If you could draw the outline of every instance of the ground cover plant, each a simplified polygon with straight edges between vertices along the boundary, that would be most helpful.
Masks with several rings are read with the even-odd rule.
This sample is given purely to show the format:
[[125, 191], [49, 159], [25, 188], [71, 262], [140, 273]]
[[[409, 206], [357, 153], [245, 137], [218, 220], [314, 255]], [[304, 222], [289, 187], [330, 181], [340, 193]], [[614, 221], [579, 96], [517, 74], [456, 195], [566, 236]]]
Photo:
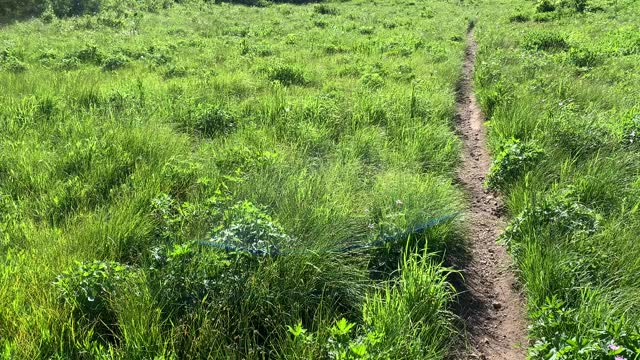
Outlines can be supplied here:
[[480, 46], [476, 84], [484, 111], [489, 115], [490, 139], [496, 160], [489, 184], [499, 188], [506, 197], [511, 220], [502, 237], [514, 257], [528, 301], [531, 343], [528, 355], [533, 359], [637, 359], [640, 355], [640, 284], [637, 280], [640, 252], [637, 241], [640, 200], [640, 153], [636, 144], [637, 125], [640, 114], [638, 105], [640, 44], [637, 18], [640, 8], [636, 1], [601, 2], [503, 1], [504, 7], [479, 5], [478, 40]]
[[38, 16], [0, 29], [0, 261], [0, 352], [3, 358], [119, 358], [126, 359], [171, 358], [335, 358], [444, 358], [456, 337], [455, 318], [450, 309], [454, 291], [447, 281], [451, 270], [442, 265], [445, 253], [459, 247], [461, 192], [453, 183], [461, 143], [453, 132], [455, 88], [462, 61], [466, 9], [452, 2], [355, 1], [297, 5], [257, 2], [248, 7], [230, 2], [94, 1], [28, 3], [3, 2], [3, 16]]

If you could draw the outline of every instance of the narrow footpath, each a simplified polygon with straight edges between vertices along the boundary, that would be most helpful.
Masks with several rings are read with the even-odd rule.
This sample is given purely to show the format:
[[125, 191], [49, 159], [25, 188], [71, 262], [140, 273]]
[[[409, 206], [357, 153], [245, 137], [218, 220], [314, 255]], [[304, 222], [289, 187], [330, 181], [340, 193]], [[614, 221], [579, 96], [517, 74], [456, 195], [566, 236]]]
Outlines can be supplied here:
[[468, 250], [466, 258], [461, 266], [464, 277], [464, 284], [459, 297], [460, 305], [459, 312], [465, 323], [469, 337], [470, 354], [465, 355], [467, 359], [525, 360], [526, 348], [526, 324], [522, 297], [516, 287], [516, 280], [511, 268], [511, 258], [504, 247], [495, 242], [505, 224], [500, 217], [502, 205], [500, 198], [485, 189], [484, 180], [490, 168], [491, 160], [486, 144], [486, 134], [483, 115], [474, 94], [473, 79], [477, 47], [474, 37], [473, 25], [468, 30], [463, 74], [458, 88], [457, 109], [457, 131], [464, 142], [461, 167], [458, 173], [458, 179], [467, 194], [469, 205], [466, 213]]

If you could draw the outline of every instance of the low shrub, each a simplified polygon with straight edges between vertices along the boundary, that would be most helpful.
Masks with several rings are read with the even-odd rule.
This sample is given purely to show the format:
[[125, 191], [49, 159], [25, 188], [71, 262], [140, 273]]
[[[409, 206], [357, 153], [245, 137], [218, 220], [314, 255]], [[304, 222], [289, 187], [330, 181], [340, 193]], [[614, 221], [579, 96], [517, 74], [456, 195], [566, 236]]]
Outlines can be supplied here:
[[555, 3], [550, 0], [540, 0], [536, 5], [536, 12], [540, 13], [544, 13], [551, 12], [556, 10], [556, 6]]
[[1, 51], [0, 52], [0, 69], [17, 74], [26, 71], [28, 68], [26, 64], [15, 56], [11, 51], [6, 49]]
[[385, 83], [384, 79], [380, 74], [376, 73], [366, 73], [360, 78], [360, 82], [364, 87], [375, 90], [383, 87]]
[[334, 7], [324, 4], [314, 5], [313, 11], [318, 14], [325, 15], [337, 15], [338, 13], [337, 9]]
[[524, 13], [518, 13], [509, 17], [509, 21], [512, 22], [526, 22], [530, 20], [530, 16], [528, 14]]
[[577, 200], [572, 191], [568, 191], [551, 194], [549, 197], [539, 204], [524, 210], [516, 217], [509, 224], [501, 236], [501, 239], [509, 245], [514, 245], [523, 240], [525, 237], [535, 233], [539, 235], [543, 231], [548, 232], [550, 239], [555, 239], [582, 234], [589, 235], [593, 235], [600, 227], [601, 218], [599, 214], [584, 205]]
[[598, 53], [589, 49], [585, 48], [578, 48], [572, 47], [569, 52], [569, 61], [576, 66], [581, 67], [593, 67], [597, 65], [600, 61], [600, 57]]
[[610, 321], [603, 327], [589, 330], [576, 337], [568, 334], [574, 333], [574, 329], [580, 321], [577, 312], [569, 307], [562, 301], [554, 297], [547, 299], [545, 304], [537, 311], [533, 315], [534, 322], [530, 328], [530, 336], [537, 340], [529, 350], [529, 358], [534, 359], [581, 360], [594, 359], [637, 359], [640, 354], [640, 328], [626, 326], [624, 319]]
[[103, 61], [103, 65], [102, 67], [103, 71], [114, 71], [120, 69], [124, 67], [129, 63], [129, 60], [126, 56], [119, 54], [115, 55], [114, 55], [107, 58]]
[[235, 249], [259, 256], [275, 255], [279, 254], [282, 248], [292, 244], [292, 238], [287, 235], [282, 227], [269, 216], [260, 209], [250, 202], [246, 201], [235, 205], [225, 212], [224, 221], [227, 224], [222, 228], [214, 232], [210, 240], [211, 244], [216, 245], [225, 249]]
[[511, 139], [502, 146], [499, 153], [495, 157], [486, 181], [487, 186], [491, 189], [505, 189], [519, 179], [522, 174], [531, 169], [541, 160], [544, 153], [541, 147], [534, 143], [523, 143], [516, 139]]
[[104, 59], [104, 55], [96, 45], [86, 45], [85, 48], [79, 50], [75, 52], [67, 54], [64, 58], [70, 60], [75, 59], [79, 62], [87, 64], [100, 65]]
[[76, 320], [81, 321], [87, 320], [93, 325], [98, 335], [112, 338], [117, 332], [117, 318], [111, 302], [118, 293], [127, 279], [134, 275], [129, 267], [116, 262], [106, 262], [95, 260], [91, 262], [82, 262], [57, 277], [53, 285], [58, 289], [60, 296], [64, 303], [72, 308]]
[[269, 80], [273, 81], [277, 81], [286, 86], [297, 85], [304, 85], [306, 81], [304, 74], [302, 70], [296, 67], [288, 65], [278, 65], [280, 66], [275, 66], [267, 70]]
[[524, 36], [523, 47], [528, 50], [541, 51], [554, 51], [565, 50], [570, 48], [563, 35], [555, 32], [543, 31], [531, 31]]

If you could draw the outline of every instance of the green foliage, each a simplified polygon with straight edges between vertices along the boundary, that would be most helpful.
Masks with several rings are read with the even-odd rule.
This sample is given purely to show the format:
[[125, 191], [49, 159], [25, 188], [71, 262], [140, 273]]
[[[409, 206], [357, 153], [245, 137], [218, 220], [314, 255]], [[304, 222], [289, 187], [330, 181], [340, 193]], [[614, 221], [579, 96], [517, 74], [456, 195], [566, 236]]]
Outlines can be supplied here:
[[630, 147], [638, 147], [640, 143], [640, 113], [636, 111], [631, 111], [623, 118], [622, 123], [622, 143]]
[[0, 69], [13, 73], [22, 73], [28, 69], [27, 65], [22, 61], [20, 60], [7, 49], [3, 49], [5, 50], [0, 51]]
[[370, 89], [374, 90], [379, 89], [383, 87], [385, 83], [384, 79], [380, 74], [376, 73], [366, 73], [361, 77], [360, 81], [362, 85]]
[[533, 315], [535, 320], [530, 330], [532, 335], [539, 340], [529, 349], [529, 356], [533, 359], [583, 360], [596, 359], [636, 359], [640, 353], [640, 328], [629, 331], [624, 330], [625, 319], [609, 322], [603, 329], [590, 329], [585, 333], [575, 336], [566, 333], [566, 329], [575, 326], [577, 319], [575, 311], [567, 307], [566, 304], [554, 297], [546, 300], [545, 304]]
[[530, 16], [528, 14], [524, 13], [517, 13], [515, 14], [510, 16], [509, 19], [510, 22], [521, 23], [522, 23], [526, 22], [530, 20]]
[[242, 273], [236, 270], [230, 275], [231, 263], [225, 255], [208, 249], [203, 249], [193, 242], [188, 242], [183, 244], [175, 245], [171, 247], [157, 247], [152, 250], [151, 255], [153, 259], [150, 282], [152, 290], [156, 292], [160, 304], [171, 318], [178, 320], [192, 312], [205, 303], [210, 302], [223, 301], [222, 292], [233, 291], [234, 287], [238, 286]]
[[72, 307], [78, 319], [86, 318], [91, 322], [99, 322], [108, 328], [113, 327], [117, 321], [111, 302], [118, 292], [122, 290], [122, 286], [128, 277], [133, 276], [128, 267], [116, 262], [105, 262], [94, 260], [96, 261], [80, 263], [57, 277], [54, 284], [60, 293], [61, 299], [67, 304]]
[[[632, 359], [637, 357], [636, 344], [620, 334], [636, 336], [638, 322], [638, 286], [631, 274], [639, 272], [636, 260], [640, 254], [635, 235], [640, 229], [636, 220], [638, 208], [638, 154], [634, 144], [636, 107], [630, 96], [637, 88], [635, 74], [639, 67], [630, 59], [636, 51], [637, 37], [633, 30], [640, 4], [632, 1], [607, 5], [596, 2], [558, 1], [538, 2], [539, 10], [532, 18], [536, 23], [512, 23], [508, 20], [515, 8], [524, 13], [535, 10], [536, 5], [526, 1], [510, 1], [510, 6], [500, 9], [486, 5], [481, 12], [476, 33], [479, 49], [476, 71], [476, 86], [484, 110], [491, 105], [490, 142], [497, 149], [504, 139], [515, 137], [527, 143], [537, 143], [544, 151], [544, 159], [523, 177], [501, 189], [512, 220], [501, 238], [508, 244], [526, 295], [531, 323], [529, 356], [533, 359]], [[501, 86], [510, 96], [493, 96]]]
[[544, 13], [551, 12], [556, 10], [556, 6], [555, 3], [550, 0], [540, 0], [536, 5], [536, 12], [540, 13]]
[[215, 230], [210, 240], [213, 243], [239, 249], [246, 251], [252, 254], [261, 256], [279, 253], [279, 249], [284, 246], [291, 245], [292, 239], [285, 233], [283, 228], [279, 225], [270, 217], [250, 202], [245, 201], [231, 207], [224, 215], [224, 221], [226, 225], [221, 229]]
[[599, 64], [601, 59], [600, 55], [592, 50], [585, 48], [578, 48], [572, 47], [569, 52], [569, 59], [571, 63], [579, 67], [593, 67]]
[[[452, 218], [406, 236], [413, 228], [461, 210], [461, 191], [452, 184], [461, 146], [452, 129], [455, 84], [463, 51], [466, 9], [454, 3], [438, 0], [423, 12], [414, 5], [384, 0], [375, 4], [343, 1], [296, 5], [252, 1], [252, 7], [195, 0], [37, 2], [47, 9], [42, 17], [2, 27], [2, 48], [28, 69], [16, 75], [1, 65], [0, 88], [8, 90], [0, 98], [0, 334], [3, 355], [15, 358], [181, 358], [329, 358], [329, 353], [358, 358], [385, 358], [442, 359], [456, 334], [449, 311], [451, 292], [439, 262], [404, 271], [403, 256], [410, 257], [420, 247], [441, 255], [456, 244], [459, 223]], [[403, 309], [402, 329], [386, 336], [363, 321], [365, 303], [370, 323], [391, 324], [397, 309]], [[362, 249], [386, 236], [398, 237], [378, 252]], [[300, 324], [292, 329], [303, 340], [294, 342], [286, 324]]]
[[325, 15], [337, 15], [338, 13], [337, 9], [334, 7], [324, 4], [314, 5], [313, 11], [318, 14]]
[[542, 159], [544, 152], [540, 146], [534, 143], [524, 143], [517, 139], [512, 138], [501, 146], [493, 162], [486, 181], [487, 186], [491, 189], [499, 189], [504, 190], [518, 180], [524, 174], [531, 169]]
[[116, 54], [118, 55], [111, 56], [104, 59], [102, 69], [105, 71], [114, 71], [120, 69], [124, 67], [129, 63], [129, 59], [125, 56], [120, 54]]
[[544, 31], [531, 31], [525, 34], [523, 45], [525, 49], [537, 51], [556, 51], [567, 50], [569, 46], [563, 35], [556, 32]]
[[571, 191], [567, 191], [553, 196], [534, 207], [526, 209], [512, 220], [501, 236], [502, 240], [509, 244], [521, 242], [527, 237], [533, 235], [532, 232], [540, 232], [544, 231], [546, 235], [556, 239], [575, 236], [592, 235], [600, 228], [601, 217], [594, 210], [589, 208], [577, 201]]
[[289, 65], [278, 65], [268, 69], [267, 73], [268, 79], [272, 81], [276, 81], [282, 84], [287, 86], [296, 85], [304, 85], [306, 81], [303, 70], [299, 68]]

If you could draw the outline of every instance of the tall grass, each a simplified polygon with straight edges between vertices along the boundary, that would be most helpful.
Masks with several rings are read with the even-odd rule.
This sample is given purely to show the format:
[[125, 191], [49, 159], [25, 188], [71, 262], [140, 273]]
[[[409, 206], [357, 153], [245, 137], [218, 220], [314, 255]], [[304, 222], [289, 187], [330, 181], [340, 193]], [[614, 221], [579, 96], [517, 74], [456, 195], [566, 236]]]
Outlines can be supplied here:
[[[275, 358], [326, 357], [405, 354], [413, 358], [442, 358], [455, 335], [448, 307], [452, 291], [445, 282], [446, 270], [421, 252], [442, 254], [457, 245], [458, 220], [446, 216], [460, 212], [462, 199], [452, 180], [460, 144], [452, 130], [455, 84], [464, 45], [456, 39], [464, 32], [463, 9], [447, 2], [412, 4], [349, 2], [324, 7], [281, 5], [249, 7], [226, 4], [185, 4], [154, 12], [103, 11], [95, 16], [35, 19], [2, 28], [0, 42], [0, 106], [0, 344], [5, 358]], [[443, 216], [449, 219], [418, 233], [411, 230]], [[289, 329], [304, 329], [308, 340], [295, 336]], [[362, 340], [373, 324], [381, 329]]]

